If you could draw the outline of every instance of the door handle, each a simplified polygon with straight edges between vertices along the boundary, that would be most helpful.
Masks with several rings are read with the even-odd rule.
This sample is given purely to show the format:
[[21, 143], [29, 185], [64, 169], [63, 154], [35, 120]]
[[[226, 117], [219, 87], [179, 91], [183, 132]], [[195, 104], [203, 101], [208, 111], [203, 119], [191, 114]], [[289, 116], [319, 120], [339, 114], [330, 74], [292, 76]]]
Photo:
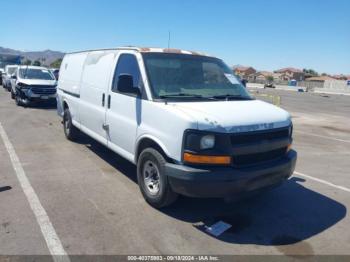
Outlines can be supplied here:
[[102, 127], [105, 131], [109, 131], [109, 125], [107, 124], [103, 124]]
[[107, 105], [108, 109], [110, 109], [111, 103], [111, 95], [108, 95], [108, 100]]
[[103, 93], [102, 96], [102, 107], [106, 106], [105, 105], [105, 93]]

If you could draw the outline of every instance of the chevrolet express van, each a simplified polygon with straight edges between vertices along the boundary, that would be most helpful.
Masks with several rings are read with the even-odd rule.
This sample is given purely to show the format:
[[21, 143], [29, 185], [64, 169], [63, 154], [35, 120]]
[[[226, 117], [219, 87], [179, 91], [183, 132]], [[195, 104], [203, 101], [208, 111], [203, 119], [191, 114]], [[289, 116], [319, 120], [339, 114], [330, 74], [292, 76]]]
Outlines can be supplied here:
[[199, 53], [172, 49], [139, 48], [130, 47], [105, 50], [87, 51], [68, 54], [64, 57], [60, 70], [57, 99], [58, 113], [63, 119], [63, 127], [65, 135], [68, 139], [75, 140], [81, 131], [90, 136], [137, 166], [137, 175], [139, 187], [146, 201], [155, 207], [160, 208], [173, 203], [179, 194], [194, 197], [203, 197], [224, 198], [262, 190], [278, 185], [290, 177], [294, 170], [297, 157], [296, 152], [291, 149], [293, 128], [290, 115], [280, 108], [253, 98], [232, 73], [231, 69], [220, 59]]

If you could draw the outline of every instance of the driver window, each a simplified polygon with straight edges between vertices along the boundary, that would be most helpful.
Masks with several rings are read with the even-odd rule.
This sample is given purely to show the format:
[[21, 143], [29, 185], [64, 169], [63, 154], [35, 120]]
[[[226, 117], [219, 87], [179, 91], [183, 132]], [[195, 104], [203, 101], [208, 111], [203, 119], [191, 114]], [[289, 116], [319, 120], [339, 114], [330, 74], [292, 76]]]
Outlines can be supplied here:
[[119, 58], [117, 64], [117, 65], [113, 79], [113, 83], [112, 90], [114, 92], [118, 92], [120, 93], [117, 88], [118, 83], [118, 79], [121, 74], [128, 74], [132, 76], [133, 78], [133, 83], [134, 87], [136, 87], [141, 88], [142, 84], [142, 81], [140, 71], [137, 60], [135, 56], [131, 54], [122, 54]]

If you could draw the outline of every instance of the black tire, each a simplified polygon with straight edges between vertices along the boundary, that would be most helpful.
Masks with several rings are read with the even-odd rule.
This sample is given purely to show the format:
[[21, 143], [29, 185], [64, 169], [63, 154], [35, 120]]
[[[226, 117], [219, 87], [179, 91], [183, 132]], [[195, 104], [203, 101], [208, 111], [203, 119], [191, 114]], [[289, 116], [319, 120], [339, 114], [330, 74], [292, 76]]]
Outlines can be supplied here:
[[11, 89], [10, 93], [11, 91], [11, 98], [14, 99], [15, 99], [15, 95]]
[[[15, 94], [14, 96], [15, 102], [17, 106], [22, 106], [23, 105], [21, 99], [20, 95], [19, 94]], [[12, 93], [11, 94], [12, 96]]]
[[63, 121], [63, 125], [64, 133], [67, 139], [73, 141], [75, 141], [78, 137], [80, 132], [78, 128], [77, 128], [72, 124], [72, 120], [70, 112], [68, 108], [67, 107], [64, 111]]
[[[178, 194], [172, 191], [171, 187], [169, 183], [167, 175], [165, 173], [165, 167], [166, 161], [164, 157], [156, 150], [152, 148], [147, 148], [141, 152], [138, 160], [137, 167], [137, 171], [138, 183], [142, 194], [146, 201], [152, 206], [159, 209], [160, 208], [168, 206], [177, 200]], [[157, 186], [150, 186], [146, 184], [146, 178], [147, 168], [154, 168], [156, 173], [150, 172], [147, 173], [153, 173], [148, 175], [148, 177], [155, 176], [159, 176], [153, 180], [157, 180], [158, 185], [158, 191], [154, 190]]]

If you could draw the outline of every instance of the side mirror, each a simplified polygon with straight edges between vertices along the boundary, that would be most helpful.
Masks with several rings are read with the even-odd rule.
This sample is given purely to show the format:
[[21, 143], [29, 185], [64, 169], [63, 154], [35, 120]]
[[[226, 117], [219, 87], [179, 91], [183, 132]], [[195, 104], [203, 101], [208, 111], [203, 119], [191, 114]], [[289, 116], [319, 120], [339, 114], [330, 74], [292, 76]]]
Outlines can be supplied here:
[[17, 77], [16, 75], [15, 75], [11, 75], [11, 79], [15, 79], [16, 81]]
[[118, 81], [117, 88], [119, 92], [126, 93], [136, 94], [139, 95], [140, 93], [140, 89], [136, 87], [134, 87], [133, 83], [133, 79], [132, 75], [126, 74], [120, 74], [118, 78]]

